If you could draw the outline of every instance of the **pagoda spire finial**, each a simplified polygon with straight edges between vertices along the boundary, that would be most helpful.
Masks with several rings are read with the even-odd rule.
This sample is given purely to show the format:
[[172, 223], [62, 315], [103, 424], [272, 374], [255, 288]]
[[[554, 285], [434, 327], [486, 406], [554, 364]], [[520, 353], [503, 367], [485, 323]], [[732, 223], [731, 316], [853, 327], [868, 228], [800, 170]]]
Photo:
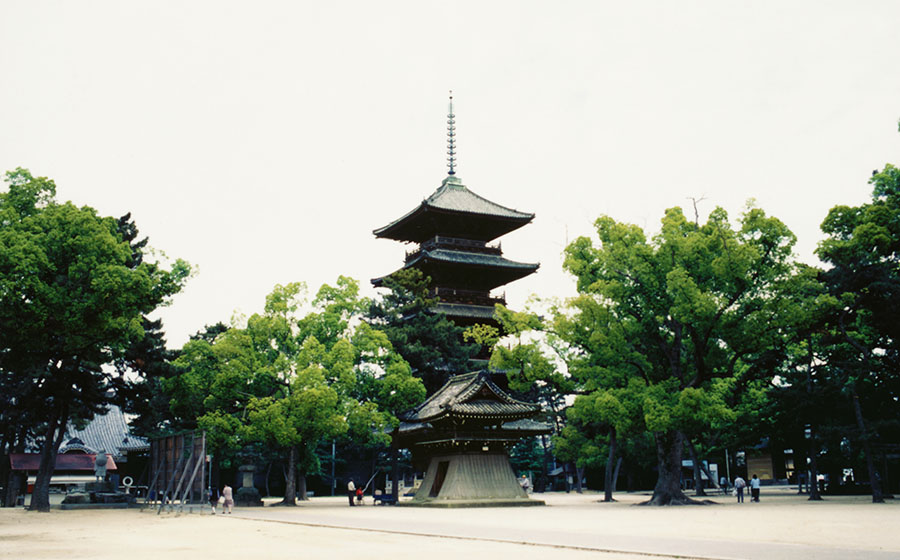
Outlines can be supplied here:
[[456, 158], [455, 143], [455, 116], [453, 112], [453, 99], [452, 90], [450, 90], [449, 104], [448, 109], [448, 118], [447, 122], [448, 126], [448, 158], [449, 175], [455, 175]]

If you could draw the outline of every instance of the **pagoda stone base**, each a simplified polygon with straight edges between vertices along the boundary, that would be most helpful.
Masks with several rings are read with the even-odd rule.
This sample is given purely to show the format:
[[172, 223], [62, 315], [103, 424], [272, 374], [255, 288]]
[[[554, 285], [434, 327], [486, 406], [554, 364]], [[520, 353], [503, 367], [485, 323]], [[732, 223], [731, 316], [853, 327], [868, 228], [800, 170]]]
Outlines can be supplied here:
[[490, 452], [465, 452], [436, 455], [431, 458], [425, 477], [413, 500], [404, 505], [434, 507], [491, 507], [544, 505], [541, 501], [531, 500], [519, 484], [511, 467], [507, 453]]

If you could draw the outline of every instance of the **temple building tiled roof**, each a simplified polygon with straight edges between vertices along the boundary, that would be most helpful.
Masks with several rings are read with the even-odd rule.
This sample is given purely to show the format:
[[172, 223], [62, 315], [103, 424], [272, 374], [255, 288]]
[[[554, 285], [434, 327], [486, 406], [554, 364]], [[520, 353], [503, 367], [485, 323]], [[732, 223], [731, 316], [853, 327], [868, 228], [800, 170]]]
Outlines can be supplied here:
[[81, 451], [94, 454], [101, 452], [109, 453], [119, 459], [123, 458], [130, 451], [149, 449], [149, 444], [146, 439], [131, 434], [124, 414], [121, 408], [111, 405], [106, 413], [96, 415], [84, 429], [79, 430], [70, 424], [68, 428], [67, 436], [60, 448], [60, 455], [70, 451]]

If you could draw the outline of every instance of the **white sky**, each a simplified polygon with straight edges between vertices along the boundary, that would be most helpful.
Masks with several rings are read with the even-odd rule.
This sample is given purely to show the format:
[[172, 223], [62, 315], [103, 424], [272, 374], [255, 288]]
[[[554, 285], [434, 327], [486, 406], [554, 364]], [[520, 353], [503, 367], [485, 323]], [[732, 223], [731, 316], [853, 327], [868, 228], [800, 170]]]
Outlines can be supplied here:
[[561, 269], [561, 252], [568, 239], [590, 233], [593, 220], [602, 213], [655, 231], [665, 208], [680, 205], [691, 213], [689, 197], [704, 197], [701, 213], [721, 205], [736, 217], [750, 197], [796, 232], [798, 257], [812, 263], [821, 221], [831, 206], [868, 200], [870, 171], [900, 160], [900, 34], [900, 1], [651, 2], [617, 1], [489, 2], [110, 1], [0, 1], [0, 171], [21, 166], [57, 182], [59, 199], [93, 206], [107, 216], [130, 212], [153, 247], [197, 265], [199, 273], [163, 313], [170, 346], [179, 346], [203, 325], [258, 311], [273, 284], [304, 280], [312, 291], [343, 274], [359, 279], [367, 296], [374, 293], [367, 281], [400, 267], [407, 246], [372, 236], [371, 231], [403, 215], [436, 189], [444, 177], [447, 90], [454, 89], [458, 137], [458, 175], [471, 190], [495, 202], [538, 215], [532, 224], [501, 239], [507, 258], [542, 264], [538, 273], [505, 287], [509, 305], [520, 308], [529, 294], [567, 296], [573, 283]]

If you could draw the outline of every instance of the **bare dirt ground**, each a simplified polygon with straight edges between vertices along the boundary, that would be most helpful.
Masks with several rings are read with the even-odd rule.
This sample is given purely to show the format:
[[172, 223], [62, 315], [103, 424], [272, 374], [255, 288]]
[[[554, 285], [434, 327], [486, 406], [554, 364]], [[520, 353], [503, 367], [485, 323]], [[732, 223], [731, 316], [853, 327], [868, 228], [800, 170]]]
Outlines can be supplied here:
[[131, 560], [196, 557], [231, 558], [358, 558], [385, 557], [403, 559], [515, 558], [519, 560], [595, 558], [616, 559], [648, 557], [679, 558], [742, 558], [768, 560], [807, 558], [900, 558], [900, 499], [873, 505], [868, 497], [829, 497], [823, 502], [810, 502], [790, 489], [764, 489], [761, 503], [736, 504], [731, 497], [713, 497], [720, 505], [659, 508], [634, 506], [646, 495], [617, 494], [617, 503], [600, 503], [597, 493], [534, 495], [548, 504], [545, 508], [430, 509], [364, 506], [349, 508], [344, 497], [314, 498], [298, 507], [237, 508], [231, 516], [192, 513], [162, 513], [140, 509], [60, 511], [40, 514], [17, 509], [0, 509], [0, 558], [124, 558]]

